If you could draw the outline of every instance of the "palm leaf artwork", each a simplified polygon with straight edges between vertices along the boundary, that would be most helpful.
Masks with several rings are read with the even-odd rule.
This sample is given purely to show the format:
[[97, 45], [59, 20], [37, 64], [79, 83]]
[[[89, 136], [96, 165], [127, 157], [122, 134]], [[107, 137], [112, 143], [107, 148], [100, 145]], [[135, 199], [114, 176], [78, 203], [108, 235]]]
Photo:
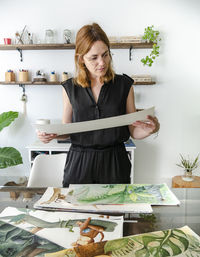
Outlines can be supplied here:
[[200, 250], [200, 241], [195, 237], [186, 233], [181, 229], [171, 229], [169, 230], [149, 233], [136, 236], [122, 238], [122, 239], [107, 241], [104, 247], [105, 254], [109, 254], [113, 257], [151, 257], [156, 256], [154, 257], [180, 256], [195, 257], [199, 256]]
[[[12, 147], [2, 147], [4, 148], [0, 148], [0, 169], [3, 169], [12, 166], [18, 165], [23, 163], [22, 158], [20, 152], [16, 149]], [[1, 114], [0, 115], [0, 131], [4, 128], [10, 125], [18, 116], [18, 112], [8, 111], [10, 112], [5, 112]]]
[[156, 185], [148, 184], [107, 184], [109, 185], [104, 184], [100, 184], [96, 185], [87, 184], [85, 185], [71, 185], [69, 192], [67, 195], [67, 202], [70, 202], [74, 204], [117, 204], [143, 203], [154, 204], [171, 204], [175, 201], [173, 198], [172, 194], [166, 184], [160, 184]]
[[63, 249], [64, 248], [48, 240], [33, 234], [20, 228], [14, 226], [10, 224], [0, 221], [0, 256], [7, 256], [11, 257], [24, 256], [44, 256], [44, 253], [59, 251]]

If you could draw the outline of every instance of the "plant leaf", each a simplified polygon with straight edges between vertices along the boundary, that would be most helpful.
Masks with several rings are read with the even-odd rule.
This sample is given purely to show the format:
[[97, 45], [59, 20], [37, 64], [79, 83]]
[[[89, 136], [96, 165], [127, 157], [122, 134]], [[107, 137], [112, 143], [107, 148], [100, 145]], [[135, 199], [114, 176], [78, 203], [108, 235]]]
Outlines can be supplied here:
[[19, 152], [19, 151], [12, 147], [2, 147], [4, 148], [0, 148], [0, 169], [6, 168], [10, 166], [13, 166], [18, 165], [23, 163], [21, 155]]
[[14, 120], [14, 119], [18, 117], [18, 112], [8, 111], [10, 112], [4, 112], [1, 114], [0, 115], [0, 131], [5, 127], [9, 126]]

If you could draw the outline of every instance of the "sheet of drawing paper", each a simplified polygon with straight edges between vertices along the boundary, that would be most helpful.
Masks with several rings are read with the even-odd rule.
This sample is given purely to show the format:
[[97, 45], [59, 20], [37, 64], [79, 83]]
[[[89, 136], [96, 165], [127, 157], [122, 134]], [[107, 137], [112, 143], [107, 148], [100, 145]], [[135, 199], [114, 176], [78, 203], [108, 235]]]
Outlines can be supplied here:
[[70, 185], [66, 200], [73, 204], [83, 204], [87, 205], [96, 204], [124, 204], [139, 203], [155, 205], [176, 205], [181, 204], [177, 198], [165, 183], [161, 184], [102, 184], [95, 184], [75, 185]]
[[[142, 234], [125, 237], [118, 239], [109, 241], [105, 241], [98, 243], [93, 243], [87, 246], [79, 246], [72, 249], [67, 249], [54, 254], [46, 254], [45, 257], [62, 257], [66, 256], [81, 257], [109, 256], [116, 257], [120, 256], [127, 257], [161, 256], [191, 257], [196, 257], [200, 256], [200, 239], [198, 235], [192, 230], [187, 226], [181, 228], [177, 228], [161, 231], [157, 231], [149, 233]], [[75, 255], [70, 255], [72, 253]]]
[[54, 243], [66, 248], [70, 248], [81, 238], [80, 231], [80, 225], [84, 223], [88, 218], [91, 218], [88, 227], [85, 229], [89, 231], [97, 229], [102, 232], [96, 235], [94, 234], [93, 242], [99, 242], [103, 236], [103, 240], [110, 240], [115, 238], [119, 238], [123, 236], [123, 216], [106, 216], [94, 214], [77, 213], [57, 212], [50, 212], [38, 210], [25, 209], [21, 208], [7, 207], [0, 214], [0, 220], [11, 224], [18, 227], [26, 230], [35, 234], [36, 235], [49, 240]]
[[[119, 204], [97, 204], [93, 205], [73, 204], [67, 202], [66, 197], [67, 199], [68, 188], [57, 188], [49, 187], [45, 192], [41, 198], [34, 204], [34, 208], [44, 210], [74, 211], [92, 213], [90, 212], [97, 213], [110, 213], [111, 215], [114, 213], [120, 214], [129, 213], [152, 213], [153, 211], [151, 205], [147, 203], [143, 203]], [[59, 195], [62, 195], [62, 199], [58, 199]]]
[[0, 256], [4, 257], [37, 256], [44, 256], [45, 253], [52, 252], [56, 252], [61, 250], [65, 248], [46, 239], [21, 228], [15, 226], [2, 220], [0, 220]]
[[146, 109], [141, 111], [123, 115], [100, 119], [81, 122], [78, 122], [66, 124], [34, 124], [34, 125], [38, 131], [49, 133], [54, 133], [59, 135], [76, 133], [90, 131], [115, 127], [117, 127], [129, 125], [136, 121], [141, 120], [146, 120], [147, 115], [155, 116], [154, 115], [154, 107], [150, 107], [152, 108]]

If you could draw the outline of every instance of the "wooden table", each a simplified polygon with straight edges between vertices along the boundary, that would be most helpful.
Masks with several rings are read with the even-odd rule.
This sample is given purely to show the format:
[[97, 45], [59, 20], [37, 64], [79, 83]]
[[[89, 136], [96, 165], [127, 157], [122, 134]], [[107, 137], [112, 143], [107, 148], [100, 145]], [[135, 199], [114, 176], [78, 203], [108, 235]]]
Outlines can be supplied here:
[[182, 178], [182, 176], [176, 176], [172, 178], [172, 188], [200, 188], [200, 177], [198, 176], [194, 176], [194, 180], [192, 181], [184, 181]]

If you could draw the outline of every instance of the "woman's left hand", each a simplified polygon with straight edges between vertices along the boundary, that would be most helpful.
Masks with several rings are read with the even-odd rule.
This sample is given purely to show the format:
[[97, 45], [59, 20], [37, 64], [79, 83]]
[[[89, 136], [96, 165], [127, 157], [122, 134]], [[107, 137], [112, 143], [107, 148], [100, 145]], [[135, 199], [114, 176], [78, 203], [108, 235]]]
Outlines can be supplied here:
[[146, 137], [152, 134], [157, 132], [160, 128], [160, 125], [157, 118], [152, 116], [148, 115], [146, 121], [137, 121], [132, 124], [132, 126], [134, 126], [138, 131], [139, 129], [141, 133], [140, 133], [142, 138]]

